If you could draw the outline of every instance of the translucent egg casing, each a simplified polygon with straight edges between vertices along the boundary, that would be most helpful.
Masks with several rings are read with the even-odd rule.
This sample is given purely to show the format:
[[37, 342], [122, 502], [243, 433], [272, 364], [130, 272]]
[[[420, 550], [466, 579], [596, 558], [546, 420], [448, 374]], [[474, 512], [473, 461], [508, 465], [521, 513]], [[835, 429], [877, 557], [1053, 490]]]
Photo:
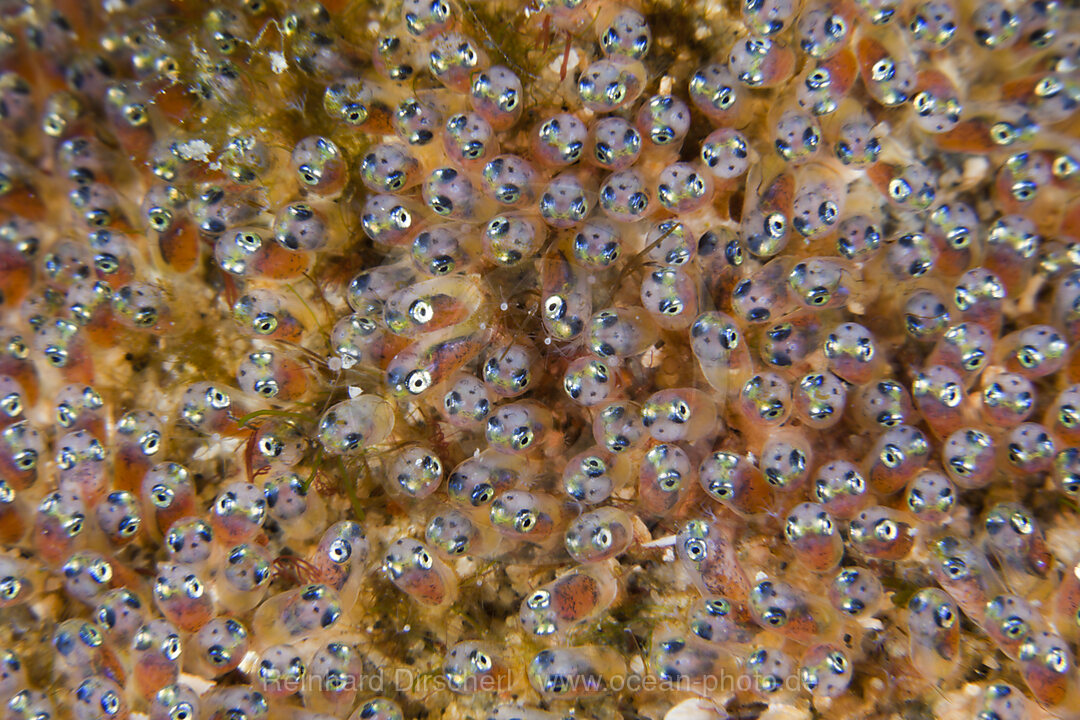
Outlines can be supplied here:
[[228, 550], [224, 558], [224, 563], [215, 585], [219, 605], [235, 613], [247, 611], [260, 603], [268, 591], [271, 578], [271, 554], [260, 545], [252, 543], [238, 545]]
[[126, 588], [117, 588], [103, 594], [93, 614], [94, 618], [114, 647], [125, 648], [129, 646], [135, 633], [146, 621], [146, 610], [141, 598]]
[[7, 704], [7, 715], [13, 720], [50, 720], [57, 716], [56, 709], [46, 694], [35, 690], [23, 689], [12, 695]]
[[1017, 657], [1020, 670], [1032, 693], [1040, 704], [1049, 707], [1061, 705], [1070, 700], [1075, 701], [1077, 692], [1074, 674], [1074, 657], [1067, 642], [1059, 636], [1045, 631], [1031, 633], [1020, 645]]
[[1050, 470], [1056, 454], [1056, 449], [1054, 441], [1046, 427], [1038, 423], [1022, 423], [1010, 431], [1003, 441], [1004, 449], [1006, 453], [1006, 468], [1011, 474], [1027, 477]]
[[433, 608], [443, 608], [453, 603], [457, 596], [458, 580], [453, 571], [431, 553], [423, 543], [407, 538], [400, 538], [387, 550], [383, 564], [383, 570], [394, 585], [423, 605]]
[[1064, 365], [1069, 346], [1063, 335], [1052, 326], [1037, 324], [1020, 329], [1002, 338], [995, 349], [995, 354], [1003, 357], [1006, 370], [1033, 380], [1056, 372]]
[[999, 333], [1001, 325], [1004, 301], [1006, 297], [1006, 290], [999, 277], [984, 268], [975, 268], [964, 273], [957, 281], [954, 291], [953, 300], [958, 316], [962, 321], [981, 325], [992, 333]]
[[885, 597], [885, 592], [876, 572], [868, 569], [856, 567], [845, 567], [838, 572], [828, 587], [828, 598], [833, 607], [846, 616], [856, 618], [871, 615], [878, 610]]
[[596, 617], [607, 609], [615, 599], [618, 587], [615, 579], [607, 569], [595, 565], [580, 567], [529, 593], [522, 602], [518, 616], [522, 628], [529, 635], [547, 642], [556, 642], [564, 638], [571, 629]]
[[919, 591], [909, 600], [907, 626], [910, 644], [909, 652], [914, 666], [928, 679], [946, 678], [956, 669], [960, 653], [960, 610], [947, 593], [935, 588], [926, 588]]
[[186, 684], [171, 684], [160, 689], [149, 702], [149, 710], [148, 715], [151, 720], [196, 720], [201, 717], [200, 712], [200, 696]]
[[510, 682], [510, 669], [503, 658], [503, 654], [496, 644], [487, 642], [463, 641], [447, 649], [442, 670], [450, 690], [456, 693], [470, 695], [478, 692], [493, 693], [505, 692]]
[[620, 654], [609, 648], [598, 646], [580, 646], [576, 647], [546, 649], [534, 656], [528, 665], [528, 677], [533, 688], [544, 697], [554, 699], [568, 699], [598, 695], [606, 692], [611, 679], [625, 671], [625, 664]]
[[771, 498], [771, 493], [768, 485], [758, 468], [745, 456], [719, 450], [706, 457], [702, 462], [698, 470], [699, 481], [709, 496], [740, 514], [748, 515], [764, 510]]
[[854, 53], [845, 49], [827, 59], [820, 60], [812, 66], [808, 66], [796, 80], [796, 96], [799, 106], [817, 116], [827, 115], [837, 111], [842, 100], [848, 95], [858, 75], [858, 66]]
[[196, 632], [213, 617], [214, 607], [206, 583], [190, 567], [169, 563], [159, 564], [153, 592], [156, 604], [166, 619], [182, 630], [189, 632]]
[[1060, 391], [1046, 411], [1044, 423], [1062, 443], [1072, 445], [1080, 442], [1080, 385], [1071, 385]]
[[1031, 716], [1032, 708], [1030, 700], [1018, 689], [1006, 683], [996, 682], [986, 686], [981, 693], [977, 706], [980, 713], [988, 716], [992, 715], [1003, 720], [1022, 720]]
[[710, 395], [692, 388], [675, 388], [656, 392], [642, 405], [642, 423], [653, 438], [660, 442], [692, 442], [717, 430], [717, 408]]
[[1031, 381], [1024, 376], [1012, 373], [1001, 373], [988, 377], [984, 376], [981, 395], [980, 416], [991, 425], [1003, 428], [1011, 428], [1017, 426], [1029, 417], [1035, 409], [1036, 391]]
[[238, 482], [226, 485], [216, 498], [210, 516], [210, 522], [219, 541], [227, 545], [231, 545], [251, 540], [257, 535], [265, 522], [267, 514], [267, 501], [260, 488], [250, 483]]
[[228, 718], [241, 716], [251, 720], [266, 720], [269, 710], [267, 699], [261, 692], [257, 691], [250, 685], [240, 685], [224, 686], [218, 685], [209, 690], [202, 698], [202, 703], [204, 710], [204, 716], [210, 720], [224, 720]]
[[894, 428], [904, 423], [914, 421], [914, 410], [910, 396], [906, 388], [900, 383], [894, 380], [879, 380], [860, 387], [854, 402], [855, 415], [864, 426], [872, 427], [876, 425], [882, 428]]
[[404, 499], [418, 500], [429, 496], [440, 487], [443, 477], [443, 464], [435, 450], [424, 445], [414, 444], [406, 447], [394, 455], [386, 471], [386, 484], [390, 492]]
[[902, 104], [910, 98], [915, 86], [915, 71], [908, 59], [892, 55], [879, 41], [869, 37], [860, 38], [856, 46], [856, 53], [862, 78], [872, 98], [879, 103], [887, 107]]
[[51, 641], [52, 649], [55, 654], [55, 666], [53, 671], [57, 679], [68, 682], [76, 682], [81, 679], [95, 675], [113, 677], [123, 681], [124, 672], [113, 650], [106, 641], [100, 627], [96, 623], [73, 619], [61, 622], [52, 633]]
[[947, 306], [940, 296], [931, 290], [919, 289], [911, 293], [905, 301], [903, 312], [904, 324], [907, 334], [917, 340], [928, 341], [936, 341], [950, 325], [952, 319]]
[[32, 534], [32, 543], [39, 556], [49, 565], [58, 566], [65, 561], [92, 530], [94, 526], [87, 522], [88, 510], [81, 497], [74, 493], [58, 491], [46, 495], [37, 507]]
[[[375, 697], [360, 703], [349, 717], [350, 720], [403, 720], [405, 716], [398, 703], [390, 699], [382, 697]], [[322, 718], [315, 717], [307, 720], [322, 720]], [[327, 714], [330, 718], [336, 716]]]
[[771, 696], [787, 694], [798, 688], [799, 676], [798, 669], [795, 659], [785, 651], [775, 647], [754, 647], [745, 653], [744, 663], [745, 671], [743, 684], [750, 687], [756, 694], [767, 698]]
[[533, 383], [539, 379], [540, 373], [537, 353], [533, 348], [517, 343], [492, 348], [482, 366], [482, 375], [486, 385], [498, 396], [510, 398], [518, 396], [528, 391]]
[[249, 634], [247, 629], [240, 621], [230, 617], [219, 616], [206, 623], [195, 635], [189, 650], [195, 657], [200, 675], [211, 678], [220, 676], [237, 668], [247, 652], [249, 645]]
[[434, 277], [415, 283], [394, 292], [385, 299], [382, 311], [386, 328], [397, 335], [411, 338], [463, 322], [482, 304], [482, 296], [473, 279], [467, 276]]
[[864, 472], [874, 490], [886, 495], [895, 492], [904, 486], [928, 462], [931, 445], [924, 434], [916, 428], [908, 425], [902, 425], [888, 430], [879, 437], [873, 448], [864, 461]]
[[453, 469], [447, 479], [447, 492], [451, 502], [467, 510], [489, 505], [496, 496], [504, 492], [528, 476], [527, 462], [523, 458], [505, 453], [490, 448], [477, 455], [465, 460]]
[[653, 675], [665, 682], [676, 682], [691, 686], [702, 683], [713, 677], [721, 660], [721, 653], [716, 647], [701, 641], [696, 636], [684, 629], [670, 625], [661, 625], [654, 630], [651, 637], [648, 665]]
[[640, 95], [646, 74], [644, 68], [639, 62], [626, 58], [614, 58], [596, 61], [580, 74], [577, 85], [578, 93], [585, 107], [597, 113], [606, 113], [614, 111], [629, 104]]
[[829, 369], [836, 375], [853, 384], [863, 384], [873, 379], [880, 367], [880, 355], [877, 351], [874, 335], [864, 327], [855, 323], [845, 323], [838, 326], [829, 333], [824, 342], [823, 349], [825, 356], [829, 362]]
[[491, 504], [490, 513], [491, 524], [499, 534], [511, 539], [525, 541], [546, 546], [555, 537], [563, 521], [563, 511], [561, 505], [553, 496], [543, 493], [512, 490], [497, 496]]
[[802, 490], [808, 481], [814, 458], [811, 444], [805, 433], [795, 430], [778, 432], [770, 436], [762, 447], [759, 465], [765, 479], [777, 492], [792, 493]]
[[1031, 511], [1019, 503], [1000, 503], [993, 506], [987, 514], [984, 523], [987, 535], [988, 549], [998, 558], [998, 564], [1012, 588], [1030, 588], [1037, 578], [1046, 577], [1054, 564], [1054, 559], [1048, 547], [1044, 531]]
[[318, 437], [324, 449], [333, 454], [350, 454], [379, 443], [386, 438], [393, 429], [394, 415], [391, 405], [380, 397], [371, 395], [363, 395], [359, 397], [337, 403], [324, 413], [319, 422]]
[[685, 330], [700, 310], [700, 300], [698, 294], [700, 282], [694, 273], [681, 268], [671, 266], [658, 268], [646, 274], [642, 281], [640, 295], [642, 304], [660, 327], [672, 330]]
[[774, 87], [783, 83], [793, 75], [796, 59], [795, 54], [789, 47], [764, 36], [752, 35], [736, 41], [728, 56], [728, 65], [731, 71], [742, 84], [751, 88], [765, 88]]
[[309, 559], [314, 572], [321, 581], [338, 592], [346, 608], [350, 607], [363, 581], [365, 566], [370, 556], [371, 544], [363, 527], [357, 522], [346, 520], [334, 524], [327, 528]]
[[812, 572], [825, 572], [835, 567], [839, 562], [843, 554], [843, 542], [835, 522], [823, 506], [815, 503], [801, 503], [790, 510], [784, 526], [784, 533], [798, 560]]
[[849, 656], [842, 648], [831, 644], [819, 644], [806, 651], [801, 660], [799, 674], [803, 685], [813, 696], [822, 698], [842, 696], [851, 682], [853, 670]]
[[456, 509], [449, 509], [438, 512], [429, 519], [425, 532], [425, 539], [435, 552], [445, 559], [450, 560], [460, 556], [486, 556], [497, 548], [501, 541], [490, 528], [475, 522], [468, 514]]
[[806, 596], [793, 586], [776, 580], [767, 579], [759, 582], [751, 588], [748, 598], [749, 609], [756, 622], [763, 628], [772, 630], [803, 644], [811, 642], [823, 628], [821, 621], [815, 615]]
[[734, 645], [743, 645], [752, 642], [761, 630], [750, 614], [744, 602], [735, 601], [729, 598], [713, 596], [704, 596], [693, 603], [688, 613], [687, 628], [695, 637], [707, 642], [723, 646]]
[[133, 668], [132, 675], [136, 692], [142, 699], [149, 701], [161, 689], [167, 685], [175, 684], [179, 676], [182, 647], [179, 630], [165, 620], [152, 620], [137, 631], [133, 638], [131, 648]]
[[491, 411], [493, 396], [485, 384], [475, 376], [460, 373], [448, 380], [448, 388], [439, 407], [440, 411], [447, 421], [456, 427], [471, 428], [486, 420]]
[[[746, 248], [752, 256], [769, 259], [781, 252], [787, 245], [791, 236], [793, 213], [793, 205], [796, 188], [795, 177], [790, 173], [782, 173], [771, 179], [766, 186], [760, 178], [755, 178], [756, 168], [752, 168], [747, 183], [760, 182], [764, 189], [759, 193], [749, 193], [745, 199], [740, 226]], [[818, 136], [811, 132], [806, 135], [814, 142], [810, 147], [816, 148]], [[787, 140], [779, 141], [786, 147]], [[803, 140], [800, 132], [799, 143]], [[781, 267], [773, 270], [780, 271]]]
[[622, 401], [603, 406], [597, 414], [593, 422], [593, 435], [597, 444], [613, 453], [621, 453], [640, 445], [645, 441], [646, 432], [642, 424], [641, 407], [634, 402]]
[[822, 430], [832, 427], [842, 419], [846, 403], [848, 388], [844, 381], [831, 373], [813, 373], [803, 376], [793, 387], [793, 412], [801, 420], [813, 429]]
[[[484, 311], [477, 311], [468, 321], [425, 335], [393, 358], [386, 370], [386, 385], [394, 397], [402, 398], [421, 395], [434, 386], [440, 384], [469, 361], [478, 355], [486, 344], [490, 334]], [[377, 428], [388, 433], [390, 428]]]
[[82, 681], [75, 689], [71, 710], [73, 718], [77, 720], [95, 720], [100, 717], [110, 720], [126, 720], [130, 710], [123, 689], [115, 682], [107, 678], [91, 677]]
[[[311, 709], [340, 717], [352, 707], [356, 697], [364, 670], [362, 657], [355, 647], [345, 643], [333, 641], [321, 646], [314, 654], [308, 664], [308, 676], [323, 678], [322, 683], [305, 692], [305, 706]], [[359, 706], [358, 711], [369, 704], [365, 703]]]
[[605, 506], [589, 512], [583, 513], [571, 522], [565, 533], [564, 542], [569, 555], [580, 563], [600, 562], [618, 555], [628, 548], [634, 537], [633, 519], [625, 512], [617, 508]]
[[931, 538], [928, 546], [932, 558], [931, 571], [935, 579], [973, 621], [982, 626], [985, 616], [987, 601], [1003, 593], [1002, 583], [995, 570], [991, 567], [982, 550], [969, 541], [954, 534], [944, 533]]
[[996, 470], [996, 442], [992, 436], [975, 428], [962, 428], [949, 435], [942, 449], [942, 458], [945, 470], [953, 481], [961, 488], [967, 489], [984, 487], [993, 477]]
[[659, 336], [654, 322], [644, 308], [609, 308], [593, 315], [588, 324], [587, 331], [587, 343], [590, 350], [601, 358], [625, 358], [643, 353], [653, 345]]
[[948, 517], [958, 502], [957, 491], [946, 475], [934, 469], [928, 468], [919, 472], [908, 484], [905, 499], [905, 507], [918, 518], [931, 523], [938, 523]]
[[253, 639], [261, 647], [268, 647], [275, 644], [294, 642], [316, 638], [330, 632], [341, 618], [342, 611], [338, 592], [325, 585], [313, 584], [280, 593], [269, 598], [259, 606], [253, 617], [251, 626]]
[[638, 480], [638, 494], [642, 509], [656, 515], [665, 515], [674, 511], [689, 497], [693, 480], [693, 467], [686, 452], [678, 445], [666, 443], [651, 447], [639, 465]]
[[750, 432], [765, 430], [774, 431], [788, 419], [793, 405], [790, 383], [780, 374], [773, 372], [763, 372], [753, 376], [743, 384], [739, 394], [737, 408], [741, 412], [743, 421]]
[[316, 493], [308, 493], [308, 479], [293, 471], [286, 469], [275, 472], [262, 484], [263, 494], [266, 500], [269, 517], [278, 523], [287, 538], [300, 540], [310, 539], [325, 521], [325, 506], [320, 496]]
[[701, 593], [707, 596], [721, 595], [737, 602], [744, 602], [750, 591], [750, 584], [738, 561], [731, 533], [720, 524], [702, 519], [695, 519], [686, 523], [676, 538], [676, 551], [677, 557]]
[[1040, 613], [1023, 598], [1015, 595], [1000, 595], [990, 600], [986, 606], [984, 630], [1004, 653], [1012, 658], [1016, 657], [1022, 641], [1044, 623]]
[[722, 396], [726, 395], [730, 382], [744, 380], [751, 366], [748, 344], [738, 323], [730, 316], [717, 312], [709, 312], [698, 316], [690, 326], [690, 339], [691, 349], [705, 378], [714, 389]]
[[873, 559], [894, 560], [903, 559], [910, 551], [915, 541], [915, 529], [910, 518], [902, 513], [883, 506], [873, 506], [863, 511], [850, 522], [849, 534], [853, 547], [866, 556]]
[[614, 490], [626, 480], [627, 468], [625, 463], [620, 463], [616, 457], [608, 451], [595, 446], [590, 449], [576, 455], [568, 461], [563, 471], [561, 485], [563, 491], [574, 500], [590, 505], [595, 505], [608, 499]]
[[[587, 287], [583, 273], [571, 264], [568, 257], [560, 250], [545, 256], [540, 262], [542, 302], [542, 319], [545, 329], [554, 340], [565, 342], [577, 338], [584, 330], [592, 309], [592, 299]], [[587, 225], [576, 237], [586, 238]], [[590, 250], [583, 249], [585, 253], [592, 255]], [[579, 249], [575, 240], [574, 250]]]
[[553, 420], [551, 412], [544, 406], [534, 401], [518, 401], [497, 407], [487, 421], [485, 429], [486, 438], [493, 449], [512, 454], [526, 454], [540, 450], [553, 429]]
[[937, 436], [943, 437], [958, 429], [964, 423], [963, 406], [966, 395], [964, 379], [954, 369], [944, 366], [931, 366], [918, 373], [912, 382], [912, 396], [919, 413]]
[[292, 645], [276, 645], [261, 651], [254, 678], [261, 691], [270, 699], [286, 698], [297, 693], [302, 685], [306, 671], [306, 667], [297, 650]]
[[989, 331], [979, 325], [968, 323], [961, 323], [947, 328], [935, 346], [927, 360], [928, 365], [947, 365], [961, 374], [969, 386], [990, 362], [995, 342]]
[[1062, 490], [1066, 495], [1074, 496], [1080, 493], [1080, 449], [1070, 447], [1059, 451], [1054, 459], [1051, 476], [1056, 486]]

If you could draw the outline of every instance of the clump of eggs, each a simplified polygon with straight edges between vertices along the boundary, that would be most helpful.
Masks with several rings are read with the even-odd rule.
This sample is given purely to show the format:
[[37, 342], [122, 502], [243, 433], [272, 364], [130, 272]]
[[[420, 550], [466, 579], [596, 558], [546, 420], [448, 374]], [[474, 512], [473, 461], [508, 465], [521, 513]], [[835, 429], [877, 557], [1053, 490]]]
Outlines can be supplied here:
[[9, 720], [194, 720], [472, 718], [543, 720], [558, 718], [1080, 717], [1080, 558], [1077, 515], [1080, 475], [1080, 13], [1065, 0], [744, 0], [684, 5], [664, 0], [311, 1], [16, 0], [0, 4], [0, 711]]

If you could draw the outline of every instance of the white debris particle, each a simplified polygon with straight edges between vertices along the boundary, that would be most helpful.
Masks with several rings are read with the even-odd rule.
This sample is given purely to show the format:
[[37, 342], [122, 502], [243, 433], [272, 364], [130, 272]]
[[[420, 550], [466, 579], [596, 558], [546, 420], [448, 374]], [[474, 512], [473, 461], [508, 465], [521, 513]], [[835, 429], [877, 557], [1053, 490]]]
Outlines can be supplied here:
[[341, 370], [343, 365], [343, 359], [336, 356], [329, 356], [327, 359], [327, 365], [330, 370], [336, 372]]
[[363, 394], [363, 389], [358, 386], [349, 386], [348, 391], [350, 398], [356, 398]]
[[180, 144], [177, 148], [177, 152], [182, 159], [189, 160], [198, 160], [204, 162], [209, 162], [209, 156], [213, 149], [211, 145], [204, 140], [200, 139], [196, 139]]
[[669, 563], [674, 562], [675, 558], [674, 552], [671, 548], [667, 548], [662, 555], [662, 562]]
[[571, 69], [576, 68], [580, 59], [576, 49], [572, 48], [567, 56], [564, 52], [559, 53], [548, 66], [548, 70], [561, 74], [565, 58], [565, 65], [567, 69], [567, 74], [570, 74]]
[[[201, 677], [186, 672], [182, 672], [179, 677], [179, 680], [194, 690], [197, 694], [201, 695], [214, 686], [214, 682], [208, 681]], [[249, 655], [254, 655], [254, 661], [259, 659], [257, 654], [250, 650], [241, 662], [241, 667], [245, 667], [245, 661], [249, 660]], [[250, 665], [253, 670], [256, 663], [251, 661]]]
[[350, 355], [342, 355], [340, 363], [342, 368], [346, 369], [350, 368], [357, 364], [357, 359]]
[[276, 74], [280, 74], [286, 71], [288, 67], [284, 54], [280, 52], [271, 52], [269, 53], [272, 71]]
[[714, 703], [706, 699], [693, 697], [685, 700], [671, 708], [664, 716], [664, 720], [717, 720], [722, 717]]
[[671, 547], [675, 545], [677, 536], [672, 534], [642, 544], [641, 548], [650, 548]]

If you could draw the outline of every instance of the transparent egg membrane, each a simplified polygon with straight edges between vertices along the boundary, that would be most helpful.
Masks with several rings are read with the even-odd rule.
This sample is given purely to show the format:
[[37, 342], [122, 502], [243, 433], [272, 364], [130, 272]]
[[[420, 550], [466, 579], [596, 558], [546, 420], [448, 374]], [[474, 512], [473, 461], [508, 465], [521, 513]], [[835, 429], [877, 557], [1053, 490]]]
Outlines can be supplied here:
[[688, 4], [656, 0], [428, 0], [20, 2], [0, 10], [0, 711], [9, 720], [191, 720], [477, 718], [494, 720], [875, 717], [1080, 718], [1080, 555], [1075, 542], [1080, 476], [1080, 164], [1080, 13], [1065, 0], [752, 0]]

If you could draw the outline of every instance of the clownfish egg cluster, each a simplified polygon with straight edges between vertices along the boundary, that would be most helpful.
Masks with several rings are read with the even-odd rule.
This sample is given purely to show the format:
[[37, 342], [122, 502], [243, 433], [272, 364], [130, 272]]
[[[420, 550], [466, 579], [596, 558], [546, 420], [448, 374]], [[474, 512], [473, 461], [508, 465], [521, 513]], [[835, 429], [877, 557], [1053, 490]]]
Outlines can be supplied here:
[[1080, 717], [1080, 361], [1080, 10], [1069, 0], [393, 0], [6, 0], [0, 16], [0, 720], [304, 720], [928, 717], [1009, 720]]

